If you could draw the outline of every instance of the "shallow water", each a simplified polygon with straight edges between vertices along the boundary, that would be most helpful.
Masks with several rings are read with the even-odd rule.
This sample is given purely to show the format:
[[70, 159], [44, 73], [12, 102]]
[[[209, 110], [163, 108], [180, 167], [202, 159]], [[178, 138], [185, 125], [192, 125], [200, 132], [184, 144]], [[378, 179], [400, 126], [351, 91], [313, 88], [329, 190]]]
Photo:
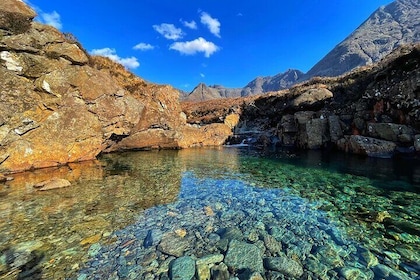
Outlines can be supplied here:
[[[178, 277], [177, 262], [194, 261], [201, 276], [228, 273], [230, 277], [248, 279], [255, 270], [266, 279], [394, 279], [419, 279], [420, 270], [420, 162], [411, 159], [399, 160], [370, 159], [340, 154], [330, 155], [316, 151], [297, 153], [286, 151], [261, 151], [233, 148], [214, 148], [173, 151], [134, 152], [119, 154], [105, 155], [98, 161], [16, 175], [14, 180], [0, 186], [0, 279], [130, 279], [169, 279]], [[68, 179], [73, 185], [67, 188], [41, 192], [33, 188], [34, 184], [52, 177]], [[206, 257], [214, 260], [204, 265], [199, 265]], [[251, 258], [244, 252], [256, 249]], [[184, 274], [193, 273], [183, 269]]]

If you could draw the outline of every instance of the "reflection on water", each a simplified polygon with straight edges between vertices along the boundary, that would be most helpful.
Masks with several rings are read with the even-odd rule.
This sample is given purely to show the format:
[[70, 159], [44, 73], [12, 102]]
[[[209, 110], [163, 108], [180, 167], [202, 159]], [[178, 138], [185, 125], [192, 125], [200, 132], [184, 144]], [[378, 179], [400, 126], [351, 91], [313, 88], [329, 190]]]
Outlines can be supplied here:
[[[29, 272], [30, 277], [36, 277], [31, 273], [35, 271], [44, 279], [62, 279], [73, 274], [87, 260], [86, 251], [92, 243], [104, 241], [115, 230], [132, 223], [142, 210], [157, 205], [175, 201], [179, 192], [181, 177], [181, 166], [176, 157], [176, 153], [155, 153], [129, 154], [105, 156], [101, 162], [89, 162], [71, 165], [59, 168], [40, 170], [15, 175], [14, 180], [0, 186], [0, 251], [7, 255], [8, 261], [2, 260], [0, 268], [0, 279], [11, 279]], [[52, 178], [62, 178], [68, 180], [72, 183], [71, 187], [43, 192], [37, 191], [33, 186], [37, 183]], [[41, 259], [34, 259], [33, 255], [43, 255]]]
[[[367, 159], [342, 155], [328, 155], [318, 152], [296, 154], [292, 152], [263, 152], [244, 149], [215, 148], [172, 151], [135, 152], [105, 155], [98, 161], [20, 174], [0, 187], [0, 279], [66, 279], [101, 279], [107, 275], [114, 279], [166, 279], [175, 273], [173, 261], [184, 255], [193, 256], [194, 261], [209, 255], [219, 255], [208, 265], [209, 275], [228, 273], [246, 280], [249, 266], [266, 279], [288, 279], [292, 277], [309, 279], [415, 279], [420, 273], [420, 163], [413, 161], [398, 161]], [[33, 188], [34, 184], [53, 178], [68, 179], [72, 185], [67, 188], [41, 192]], [[256, 247], [262, 264], [250, 264], [241, 250], [246, 244]], [[289, 270], [278, 268], [280, 260]], [[234, 268], [245, 264], [244, 268]]]

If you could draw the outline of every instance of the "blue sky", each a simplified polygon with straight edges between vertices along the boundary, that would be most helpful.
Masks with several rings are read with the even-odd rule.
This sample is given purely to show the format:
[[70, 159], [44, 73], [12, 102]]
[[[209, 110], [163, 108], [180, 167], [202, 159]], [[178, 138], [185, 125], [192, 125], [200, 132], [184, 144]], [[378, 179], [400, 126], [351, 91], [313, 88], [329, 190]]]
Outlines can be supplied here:
[[271, 76], [292, 68], [306, 72], [335, 46], [345, 38], [379, 7], [391, 3], [391, 0], [306, 0], [290, 1], [268, 0], [257, 1], [209, 0], [148, 0], [134, 1], [84, 0], [62, 1], [40, 0], [26, 0], [37, 12], [39, 21], [54, 25], [62, 31], [74, 34], [88, 51], [94, 54], [106, 55], [120, 62], [140, 77], [152, 82], [171, 85], [187, 92], [192, 90], [198, 83], [203, 82], [209, 85], [219, 84], [228, 87], [242, 87], [258, 76]]

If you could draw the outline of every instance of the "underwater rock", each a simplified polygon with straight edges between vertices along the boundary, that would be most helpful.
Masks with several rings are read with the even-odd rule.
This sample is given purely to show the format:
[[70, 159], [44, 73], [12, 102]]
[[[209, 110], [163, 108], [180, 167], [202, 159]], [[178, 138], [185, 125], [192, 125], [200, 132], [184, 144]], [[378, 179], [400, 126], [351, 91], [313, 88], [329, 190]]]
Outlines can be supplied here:
[[143, 246], [146, 248], [148, 248], [152, 246], [153, 242], [152, 234], [152, 230], [149, 230], [147, 233], [147, 234], [143, 242]]
[[339, 253], [340, 249], [340, 247], [339, 247], [334, 244], [325, 244], [327, 245], [320, 246], [317, 250], [316, 256], [320, 261], [331, 268], [342, 267], [344, 266], [344, 262]]
[[301, 265], [293, 259], [289, 258], [284, 255], [284, 256], [268, 258], [264, 259], [264, 265], [267, 269], [277, 271], [285, 274], [292, 277], [296, 277], [297, 278], [302, 276], [303, 274], [303, 269]]
[[226, 228], [221, 230], [222, 233], [221, 236], [224, 239], [231, 240], [235, 239], [240, 241], [244, 239], [244, 237], [241, 230], [239, 228], [235, 227], [230, 227], [232, 228]]
[[213, 255], [209, 255], [199, 258], [201, 259], [196, 260], [196, 264], [199, 265], [207, 265], [219, 263], [223, 261], [224, 257], [224, 255], [222, 254], [211, 254]]
[[235, 269], [249, 269], [253, 272], [264, 272], [263, 266], [263, 262], [260, 250], [257, 246], [236, 240], [232, 240], [229, 244], [229, 248], [224, 261], [228, 267]]
[[170, 269], [170, 273], [171, 277], [172, 280], [190, 280], [194, 277], [195, 273], [195, 264], [194, 260], [190, 257], [189, 256], [185, 256], [179, 258], [174, 261]]
[[319, 276], [317, 278], [323, 279], [327, 279], [327, 273], [329, 269], [328, 267], [319, 260], [311, 256], [312, 257], [307, 259], [306, 268], [311, 271], [317, 276]]
[[197, 276], [198, 280], [210, 280], [211, 278], [210, 268], [208, 264], [198, 264], [197, 262], [196, 266]]
[[66, 187], [71, 186], [71, 184], [68, 180], [64, 179], [52, 179], [50, 180], [44, 181], [34, 185], [34, 188], [38, 188], [36, 189], [40, 191], [44, 191], [62, 188]]
[[345, 267], [340, 269], [340, 275], [344, 277], [344, 279], [349, 280], [366, 280], [371, 279], [366, 275], [359, 269], [352, 267]]
[[264, 280], [264, 278], [262, 277], [260, 273], [256, 272], [254, 272], [249, 278], [249, 280]]
[[397, 279], [406, 280], [411, 279], [408, 275], [402, 272], [398, 272], [394, 270], [388, 266], [381, 264], [375, 265], [372, 269], [375, 274], [375, 278]]
[[169, 255], [177, 257], [181, 257], [186, 249], [188, 248], [189, 244], [187, 240], [180, 237], [174, 233], [168, 233], [163, 235], [163, 237], [161, 241], [158, 246], [158, 250], [167, 255]]
[[282, 246], [281, 242], [279, 242], [272, 236], [268, 234], [265, 234], [263, 238], [263, 241], [265, 246], [272, 255], [274, 256], [278, 255], [281, 250], [282, 250]]
[[213, 266], [211, 269], [211, 275], [212, 279], [217, 280], [228, 280], [229, 278], [229, 273], [228, 268], [226, 264], [222, 262], [218, 265]]
[[375, 266], [379, 263], [378, 260], [378, 258], [370, 251], [366, 249], [361, 254], [361, 260], [366, 264], [367, 268], [369, 268]]
[[346, 152], [351, 152], [356, 154], [365, 155], [372, 157], [387, 158], [391, 158], [394, 154], [396, 148], [396, 144], [394, 142], [368, 137], [357, 135], [352, 135], [350, 136], [345, 136], [345, 138], [340, 139], [337, 143], [338, 148]]

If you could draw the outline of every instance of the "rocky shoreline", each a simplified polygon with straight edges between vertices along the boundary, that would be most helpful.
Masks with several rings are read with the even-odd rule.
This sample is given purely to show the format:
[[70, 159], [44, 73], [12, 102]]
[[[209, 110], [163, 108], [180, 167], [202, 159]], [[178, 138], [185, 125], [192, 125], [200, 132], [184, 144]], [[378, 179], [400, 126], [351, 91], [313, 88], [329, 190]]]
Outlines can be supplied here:
[[334, 148], [346, 152], [376, 157], [390, 158], [396, 154], [417, 154], [420, 150], [420, 90], [420, 44], [412, 44], [399, 48], [378, 64], [357, 69], [346, 75], [334, 78], [316, 78], [283, 91], [269, 93], [262, 96], [239, 99], [231, 99], [230, 102], [215, 100], [197, 103], [183, 103], [183, 109], [187, 116], [187, 121], [194, 124], [205, 124], [223, 121], [235, 113], [239, 120], [233, 131], [235, 135], [227, 141], [231, 144], [239, 144], [245, 139], [248, 144], [264, 147], [272, 145], [308, 149]]

